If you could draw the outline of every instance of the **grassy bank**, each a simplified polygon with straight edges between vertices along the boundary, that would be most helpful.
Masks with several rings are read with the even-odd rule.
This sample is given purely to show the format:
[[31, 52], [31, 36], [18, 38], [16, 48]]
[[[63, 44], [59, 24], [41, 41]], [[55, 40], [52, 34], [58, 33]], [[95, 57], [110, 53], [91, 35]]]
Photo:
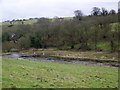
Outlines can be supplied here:
[[65, 64], [50, 62], [38, 62], [26, 60], [17, 60], [5, 58], [3, 58], [3, 72], [2, 76], [3, 82], [3, 87], [16, 87], [33, 88], [37, 87], [42, 88], [63, 88], [67, 87], [74, 88], [72, 87], [81, 88], [114, 88], [118, 86], [118, 68], [108, 67], [91, 66], [77, 65], [69, 64]]
[[0, 55], [0, 89], [2, 89], [2, 57]]

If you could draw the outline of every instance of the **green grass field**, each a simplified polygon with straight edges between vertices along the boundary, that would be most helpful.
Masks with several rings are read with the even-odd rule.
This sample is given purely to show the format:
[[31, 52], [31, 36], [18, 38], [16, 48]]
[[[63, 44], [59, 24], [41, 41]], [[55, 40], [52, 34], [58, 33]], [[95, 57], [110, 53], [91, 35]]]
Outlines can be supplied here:
[[[33, 19], [34, 20], [28, 20], [22, 22], [25, 24], [30, 24], [30, 25], [37, 22], [37, 20]], [[20, 25], [22, 23], [20, 21], [17, 21], [13, 22], [13, 25]], [[10, 22], [2, 22], [2, 25], [11, 25]]]
[[[2, 89], [2, 57], [0, 55], [0, 90]], [[0, 54], [1, 54], [1, 53], [0, 52]]]
[[3, 58], [2, 63], [2, 72], [3, 88], [7, 88], [5, 87], [11, 88], [9, 87], [16, 88], [38, 88], [117, 88], [118, 86], [118, 68], [109, 67], [91, 66], [80, 65], [70, 64], [66, 64], [51, 62], [41, 62], [25, 60], [16, 60], [8, 58]]

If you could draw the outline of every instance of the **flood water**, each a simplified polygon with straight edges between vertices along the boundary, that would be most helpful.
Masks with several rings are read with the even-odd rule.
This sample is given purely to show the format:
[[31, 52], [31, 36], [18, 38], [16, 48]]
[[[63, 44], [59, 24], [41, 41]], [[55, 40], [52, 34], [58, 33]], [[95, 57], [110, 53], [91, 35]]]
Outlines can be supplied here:
[[67, 64], [78, 64], [85, 65], [98, 66], [102, 66], [115, 67], [120, 67], [120, 64], [116, 63], [111, 64], [107, 63], [103, 63], [92, 61], [88, 61], [76, 60], [72, 60], [60, 59], [53, 57], [47, 56], [33, 57], [29, 56], [25, 57], [24, 58], [25, 54], [13, 53], [12, 54], [6, 55], [5, 55], [2, 57], [14, 58], [18, 60], [27, 60], [38, 61], [51, 62], [55, 62]]

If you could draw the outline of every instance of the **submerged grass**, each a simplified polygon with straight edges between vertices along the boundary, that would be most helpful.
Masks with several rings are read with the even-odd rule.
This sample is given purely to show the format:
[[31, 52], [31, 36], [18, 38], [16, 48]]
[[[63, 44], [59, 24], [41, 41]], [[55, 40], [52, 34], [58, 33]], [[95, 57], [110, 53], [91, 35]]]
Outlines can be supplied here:
[[70, 64], [64, 64], [52, 62], [41, 62], [25, 60], [18, 60], [7, 58], [3, 58], [2, 63], [3, 72], [2, 76], [3, 84], [2, 82], [3, 88], [9, 87], [8, 88], [14, 87], [15, 88], [117, 88], [118, 86], [118, 68], [110, 67], [91, 66], [80, 65]]

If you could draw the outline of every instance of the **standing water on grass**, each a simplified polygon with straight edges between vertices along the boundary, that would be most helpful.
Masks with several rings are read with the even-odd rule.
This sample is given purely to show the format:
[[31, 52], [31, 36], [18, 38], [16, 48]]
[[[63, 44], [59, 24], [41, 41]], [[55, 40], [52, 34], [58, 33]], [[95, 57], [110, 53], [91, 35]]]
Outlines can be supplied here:
[[15, 53], [10, 55], [12, 56], [11, 57], [15, 58], [19, 58], [20, 56], [20, 55]]
[[54, 57], [46, 56], [42, 56], [34, 57], [34, 55], [32, 56], [33, 55], [28, 55], [16, 53], [11, 53], [13, 54], [7, 55], [7, 57], [14, 58], [18, 60], [27, 60], [40, 61], [45, 61], [56, 62], [65, 63], [68, 64], [66, 63], [72, 64], [76, 64], [87, 65], [91, 65], [95, 66], [93, 65], [102, 66], [112, 66], [119, 67], [120, 65], [117, 63], [104, 63], [92, 61], [87, 61], [79, 60], [75, 59], [77, 60], [62, 59], [59, 59]]

